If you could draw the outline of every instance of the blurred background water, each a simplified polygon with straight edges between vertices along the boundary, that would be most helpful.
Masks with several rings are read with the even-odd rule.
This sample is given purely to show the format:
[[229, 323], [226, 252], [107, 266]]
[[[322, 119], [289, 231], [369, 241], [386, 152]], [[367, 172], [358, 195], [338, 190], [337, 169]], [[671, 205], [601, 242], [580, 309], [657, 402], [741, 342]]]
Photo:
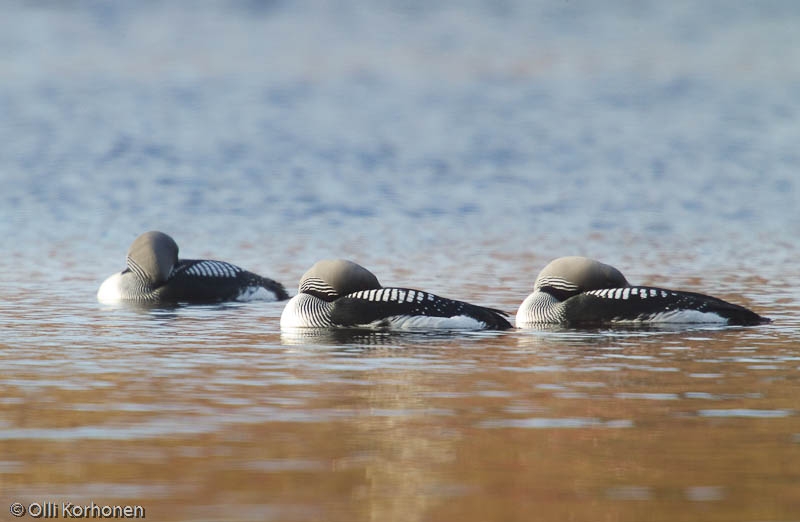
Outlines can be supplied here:
[[[534, 512], [557, 520], [792, 520], [797, 518], [798, 421], [800, 168], [800, 7], [794, 2], [473, 2], [243, 1], [223, 2], [4, 1], [0, 25], [0, 231], [4, 252], [0, 282], [0, 481], [5, 501], [57, 500], [140, 503], [155, 520], [529, 519]], [[93, 295], [104, 277], [122, 268], [130, 241], [151, 228], [173, 235], [185, 256], [223, 259], [283, 282], [293, 293], [300, 275], [320, 257], [349, 257], [372, 269], [383, 283], [420, 288], [514, 312], [546, 262], [561, 255], [588, 255], [618, 266], [630, 280], [720, 295], [777, 319], [767, 328], [673, 332], [556, 331], [438, 336], [289, 337], [279, 332], [280, 302], [145, 311], [100, 306]]]

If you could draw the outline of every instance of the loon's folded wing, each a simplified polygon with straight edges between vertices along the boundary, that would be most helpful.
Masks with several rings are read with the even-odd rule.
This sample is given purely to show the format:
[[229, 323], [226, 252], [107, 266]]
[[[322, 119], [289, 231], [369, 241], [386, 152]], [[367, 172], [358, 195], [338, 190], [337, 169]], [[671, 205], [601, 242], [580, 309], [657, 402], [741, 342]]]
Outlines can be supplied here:
[[505, 317], [505, 313], [501, 311], [441, 297], [427, 292], [403, 288], [381, 288], [356, 292], [340, 298], [333, 302], [332, 319], [333, 323], [340, 326], [353, 326], [373, 324], [397, 318], [446, 318], [467, 317], [484, 324], [485, 329], [507, 329], [512, 327]]
[[769, 320], [744, 307], [708, 295], [650, 287], [633, 286], [589, 291], [572, 297], [564, 301], [564, 321], [570, 324], [597, 324], [617, 322], [632, 322], [711, 323], [718, 322], [733, 325], [750, 325], [761, 324]]
[[178, 301], [209, 302], [224, 301], [238, 298], [243, 292], [256, 287], [261, 287], [274, 293], [277, 301], [289, 298], [282, 284], [271, 279], [263, 277], [226, 262], [213, 260], [181, 260], [176, 266], [167, 282], [163, 286], [160, 291], [160, 298]]

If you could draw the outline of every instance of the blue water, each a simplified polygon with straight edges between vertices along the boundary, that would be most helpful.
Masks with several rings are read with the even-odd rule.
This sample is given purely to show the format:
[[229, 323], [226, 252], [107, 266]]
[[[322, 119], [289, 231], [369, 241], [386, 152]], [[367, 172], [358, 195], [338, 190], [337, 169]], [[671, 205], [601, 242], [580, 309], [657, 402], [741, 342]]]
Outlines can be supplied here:
[[[11, 5], [0, 23], [3, 81], [0, 87], [3, 235], [12, 244], [70, 242], [97, 259], [99, 241], [110, 254], [143, 229], [164, 228], [190, 245], [235, 238], [274, 245], [276, 259], [284, 259], [287, 241], [311, 250], [299, 264], [350, 241], [397, 256], [404, 251], [486, 241], [545, 246], [554, 255], [579, 251], [613, 256], [629, 238], [659, 238], [672, 246], [688, 240], [751, 243], [755, 233], [773, 243], [798, 231], [797, 182], [800, 85], [796, 5], [790, 2], [731, 7], [726, 2], [599, 6], [589, 3], [393, 5], [235, 2], [225, 3], [84, 3], [69, 6], [49, 3]], [[587, 244], [586, 235], [603, 234], [599, 245]]]
[[[410, 373], [424, 380], [452, 374], [454, 381], [419, 407], [434, 418], [451, 410], [441, 397], [507, 398], [506, 412], [525, 411], [525, 418], [477, 414], [468, 424], [494, 434], [516, 428], [596, 430], [647, 426], [637, 415], [539, 411], [500, 384], [485, 390], [479, 372], [493, 369], [507, 376], [533, 352], [543, 354], [535, 375], [612, 370], [623, 381], [636, 379], [614, 350], [673, 368], [686, 380], [667, 392], [660, 381], [608, 394], [613, 401], [671, 402], [709, 421], [728, 417], [763, 422], [796, 421], [799, 409], [782, 399], [797, 395], [800, 228], [800, 4], [793, 2], [478, 2], [239, 2], [6, 2], [0, 20], [0, 299], [2, 385], [9, 395], [1, 440], [89, 439], [181, 438], [188, 433], [213, 433], [226, 423], [315, 422], [336, 427], [343, 417], [337, 405], [306, 405], [306, 397], [327, 397], [323, 383], [356, 382], [361, 371]], [[543, 266], [555, 256], [588, 255], [618, 266], [630, 280], [720, 295], [776, 319], [774, 325], [744, 333], [714, 330], [688, 333], [550, 332], [436, 337], [292, 338], [279, 332], [280, 304], [259, 303], [148, 312], [100, 306], [93, 295], [104, 278], [123, 267], [126, 248], [140, 232], [161, 229], [176, 238], [183, 257], [223, 259], [279, 280], [294, 293], [299, 276], [320, 257], [347, 257], [366, 265], [386, 284], [409, 286], [514, 312]], [[66, 426], [24, 425], [9, 412], [18, 403], [35, 410], [48, 391], [105, 396], [98, 409], [124, 415], [154, 414], [138, 426], [69, 422]], [[659, 501], [659, 487], [633, 479], [597, 495], [608, 502]], [[744, 498], [764, 491], [739, 493], [731, 484], [684, 483], [689, 501]], [[583, 378], [541, 384], [561, 407], [586, 393]], [[267, 460], [270, 472], [328, 469], [324, 451], [293, 461]], [[773, 396], [728, 389], [765, 374], [781, 384]], [[390, 416], [412, 410], [366, 402], [349, 405], [348, 414]], [[137, 393], [174, 381], [175, 391], [139, 401]], [[0, 469], [0, 482], [29, 464], [10, 458]], [[372, 377], [366, 383], [394, 398], [391, 378]], [[16, 488], [45, 487], [38, 477], [15, 479]], [[677, 429], [681, 414], [671, 411], [658, 429]], [[131, 385], [106, 396], [111, 374]], [[208, 410], [194, 404], [216, 394], [223, 405]], [[293, 499], [297, 505], [319, 515], [320, 502]], [[117, 479], [77, 477], [71, 491], [88, 482]], [[261, 386], [269, 386], [274, 402], [263, 403]], [[505, 439], [498, 435], [487, 452], [500, 451]], [[721, 389], [697, 389], [697, 381], [717, 383]], [[85, 400], [75, 397], [72, 411], [86, 411]], [[706, 353], [717, 342], [723, 347], [719, 359]], [[797, 432], [783, 442], [796, 454]], [[449, 484], [442, 499], [467, 486]], [[770, 520], [771, 513], [752, 512], [750, 519]], [[201, 419], [172, 416], [177, 408]], [[719, 373], [716, 363], [738, 368]], [[475, 354], [491, 346], [486, 361]]]

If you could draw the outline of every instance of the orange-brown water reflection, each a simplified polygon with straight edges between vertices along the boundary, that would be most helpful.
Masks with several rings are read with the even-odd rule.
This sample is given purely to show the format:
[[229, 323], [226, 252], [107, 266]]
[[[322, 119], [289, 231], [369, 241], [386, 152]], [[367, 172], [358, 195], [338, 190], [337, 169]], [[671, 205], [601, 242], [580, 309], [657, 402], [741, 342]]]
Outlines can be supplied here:
[[[151, 311], [96, 309], [84, 319], [54, 317], [23, 333], [10, 329], [0, 352], [4, 369], [0, 405], [0, 476], [5, 501], [94, 503], [143, 505], [152, 520], [660, 520], [790, 520], [800, 511], [797, 492], [800, 446], [797, 324], [789, 322], [751, 329], [540, 331], [435, 336], [332, 333], [297, 335], [276, 331], [280, 304]], [[23, 302], [14, 307], [21, 322], [32, 317], [35, 306]]]

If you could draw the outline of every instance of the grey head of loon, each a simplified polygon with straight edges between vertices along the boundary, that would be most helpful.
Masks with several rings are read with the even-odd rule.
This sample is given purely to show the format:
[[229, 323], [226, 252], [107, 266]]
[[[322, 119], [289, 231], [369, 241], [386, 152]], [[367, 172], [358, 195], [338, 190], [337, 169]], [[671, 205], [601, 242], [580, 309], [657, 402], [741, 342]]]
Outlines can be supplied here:
[[582, 292], [607, 288], [618, 288], [631, 286], [619, 270], [612, 266], [589, 258], [578, 256], [568, 256], [553, 260], [541, 270], [536, 279], [533, 290], [538, 291], [545, 289], [552, 295], [562, 300]]
[[128, 251], [126, 260], [127, 268], [136, 274], [139, 279], [150, 289], [161, 285], [166, 282], [178, 260], [178, 245], [169, 235], [158, 231], [149, 231], [138, 236], [134, 241]]
[[310, 294], [329, 302], [343, 296], [363, 290], [380, 289], [381, 285], [374, 274], [357, 263], [342, 259], [326, 259], [316, 262], [300, 279], [299, 292]]

